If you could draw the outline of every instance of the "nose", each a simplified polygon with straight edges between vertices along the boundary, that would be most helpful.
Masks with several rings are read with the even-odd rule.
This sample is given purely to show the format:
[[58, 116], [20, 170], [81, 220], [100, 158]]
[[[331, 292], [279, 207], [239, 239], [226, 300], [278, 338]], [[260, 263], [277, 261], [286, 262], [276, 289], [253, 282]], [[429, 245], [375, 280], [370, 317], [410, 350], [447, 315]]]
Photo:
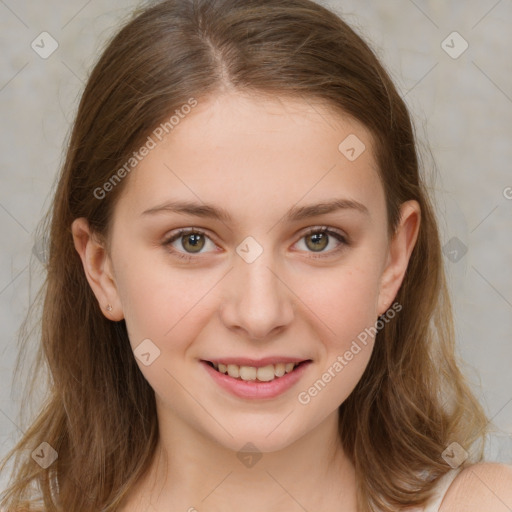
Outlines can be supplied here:
[[265, 251], [254, 261], [250, 263], [235, 255], [234, 268], [229, 274], [228, 280], [225, 284], [226, 291], [221, 312], [221, 318], [225, 326], [230, 330], [239, 331], [241, 335], [252, 340], [265, 340], [283, 330], [293, 319], [294, 314], [293, 303], [293, 295], [272, 259], [270, 252]]

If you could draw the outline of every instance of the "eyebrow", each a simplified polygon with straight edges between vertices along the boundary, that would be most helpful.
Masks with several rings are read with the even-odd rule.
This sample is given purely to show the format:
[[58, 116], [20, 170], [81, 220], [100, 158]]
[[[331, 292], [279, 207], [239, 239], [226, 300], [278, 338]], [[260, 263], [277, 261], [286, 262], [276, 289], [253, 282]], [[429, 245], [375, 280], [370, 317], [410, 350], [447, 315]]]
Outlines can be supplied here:
[[[359, 202], [348, 199], [334, 199], [315, 204], [303, 206], [294, 206], [284, 215], [283, 219], [287, 222], [296, 222], [308, 218], [328, 214], [340, 210], [352, 210], [361, 213], [365, 215], [369, 215], [368, 207]], [[187, 201], [169, 201], [144, 211], [141, 215], [150, 215], [167, 212], [186, 214], [206, 218], [210, 218], [225, 222], [231, 222], [232, 218], [228, 211], [223, 208], [203, 203], [203, 204]]]

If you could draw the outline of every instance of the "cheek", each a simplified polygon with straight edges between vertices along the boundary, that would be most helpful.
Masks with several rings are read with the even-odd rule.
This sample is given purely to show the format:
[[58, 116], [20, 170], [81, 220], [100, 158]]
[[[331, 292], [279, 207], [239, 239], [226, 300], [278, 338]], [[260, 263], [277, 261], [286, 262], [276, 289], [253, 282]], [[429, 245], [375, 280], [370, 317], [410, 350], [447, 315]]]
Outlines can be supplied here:
[[161, 259], [157, 261], [158, 250], [149, 251], [135, 244], [126, 244], [120, 235], [116, 248], [115, 272], [116, 283], [131, 344], [134, 349], [143, 339], [150, 339], [161, 348], [163, 335], [172, 328], [178, 317], [184, 314], [182, 310], [186, 307], [189, 294], [183, 293], [183, 278], [178, 274], [163, 267]]
[[379, 270], [377, 265], [365, 262], [361, 258], [358, 264], [344, 266], [327, 272], [323, 270], [302, 279], [297, 294], [305, 304], [323, 325], [322, 333], [328, 344], [340, 349], [350, 340], [361, 332], [364, 328], [374, 324], [378, 316], [377, 309], [379, 290]]
[[321, 343], [321, 350], [314, 377], [301, 389], [302, 395], [297, 396], [299, 403], [303, 406], [315, 401], [314, 409], [333, 410], [345, 400], [357, 384], [367, 365], [372, 352], [375, 333], [375, 326], [378, 319], [377, 307], [380, 275], [379, 268], [374, 259], [359, 258], [359, 263], [334, 270], [330, 273], [319, 273], [317, 277], [311, 276], [304, 281], [301, 294], [308, 299], [304, 301], [311, 312], [308, 317], [315, 318], [315, 332]]
[[201, 299], [215, 284], [211, 277], [187, 274], [174, 270], [160, 268], [156, 266], [140, 267], [138, 272], [128, 272], [121, 278], [122, 284], [119, 288], [126, 322], [132, 346], [136, 346], [141, 339], [150, 338], [162, 349], [177, 349], [180, 345], [179, 339], [185, 339], [191, 335], [185, 336], [184, 330], [198, 328], [198, 322], [194, 320], [201, 308]]
[[197, 276], [161, 265], [145, 265], [142, 260], [138, 260], [137, 269], [126, 267], [119, 273], [120, 293], [129, 338], [137, 364], [145, 378], [158, 396], [172, 397], [173, 408], [185, 407], [187, 400], [183, 393], [183, 384], [187, 382], [189, 367], [185, 363], [189, 348], [200, 335], [207, 319], [204, 307], [207, 301], [209, 289], [213, 288], [216, 281], [211, 275]]

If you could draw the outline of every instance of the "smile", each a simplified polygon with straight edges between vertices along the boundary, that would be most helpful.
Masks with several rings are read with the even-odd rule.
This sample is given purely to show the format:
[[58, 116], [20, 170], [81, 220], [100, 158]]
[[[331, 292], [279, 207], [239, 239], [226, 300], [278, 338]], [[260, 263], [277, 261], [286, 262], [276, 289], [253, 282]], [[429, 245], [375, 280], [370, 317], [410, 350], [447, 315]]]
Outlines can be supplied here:
[[281, 377], [293, 371], [296, 367], [305, 362], [298, 363], [283, 363], [271, 364], [260, 367], [231, 364], [225, 365], [227, 364], [208, 362], [208, 363], [219, 372], [223, 374], [226, 374], [233, 378], [245, 381], [253, 381], [268, 382]]
[[268, 363], [252, 366], [247, 364], [237, 364], [232, 361], [211, 361], [201, 360], [202, 365], [213, 380], [219, 387], [238, 397], [248, 399], [265, 399], [274, 398], [291, 388], [302, 376], [313, 360], [309, 360]]

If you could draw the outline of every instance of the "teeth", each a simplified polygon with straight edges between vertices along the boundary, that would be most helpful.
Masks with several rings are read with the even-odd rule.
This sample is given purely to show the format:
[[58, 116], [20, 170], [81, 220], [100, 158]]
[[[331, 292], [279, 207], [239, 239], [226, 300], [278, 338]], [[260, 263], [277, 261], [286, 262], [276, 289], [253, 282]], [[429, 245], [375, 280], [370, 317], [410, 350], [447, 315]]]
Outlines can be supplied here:
[[274, 367], [274, 373], [276, 377], [282, 377], [286, 372], [286, 365], [283, 363], [277, 363]]
[[278, 363], [275, 365], [269, 365], [259, 368], [247, 366], [240, 366], [233, 364], [226, 365], [221, 363], [217, 364], [213, 363], [214, 366], [220, 373], [227, 374], [231, 377], [240, 379], [246, 381], [252, 381], [256, 380], [264, 382], [268, 382], [273, 380], [277, 377], [281, 377], [285, 375], [285, 373], [289, 373], [300, 363]]
[[240, 369], [240, 378], [245, 381], [247, 381], [256, 380], [257, 374], [257, 370], [255, 367], [241, 366]]
[[274, 365], [266, 365], [268, 366], [258, 368], [257, 371], [256, 376], [259, 381], [263, 381], [265, 382], [273, 380], [275, 378]]
[[234, 378], [238, 378], [240, 375], [240, 368], [236, 365], [231, 364], [227, 366], [227, 371], [228, 375]]
[[277, 377], [281, 377], [286, 373], [286, 369], [285, 364], [281, 363], [279, 363], [275, 365], [275, 371], [274, 369], [275, 374]]

